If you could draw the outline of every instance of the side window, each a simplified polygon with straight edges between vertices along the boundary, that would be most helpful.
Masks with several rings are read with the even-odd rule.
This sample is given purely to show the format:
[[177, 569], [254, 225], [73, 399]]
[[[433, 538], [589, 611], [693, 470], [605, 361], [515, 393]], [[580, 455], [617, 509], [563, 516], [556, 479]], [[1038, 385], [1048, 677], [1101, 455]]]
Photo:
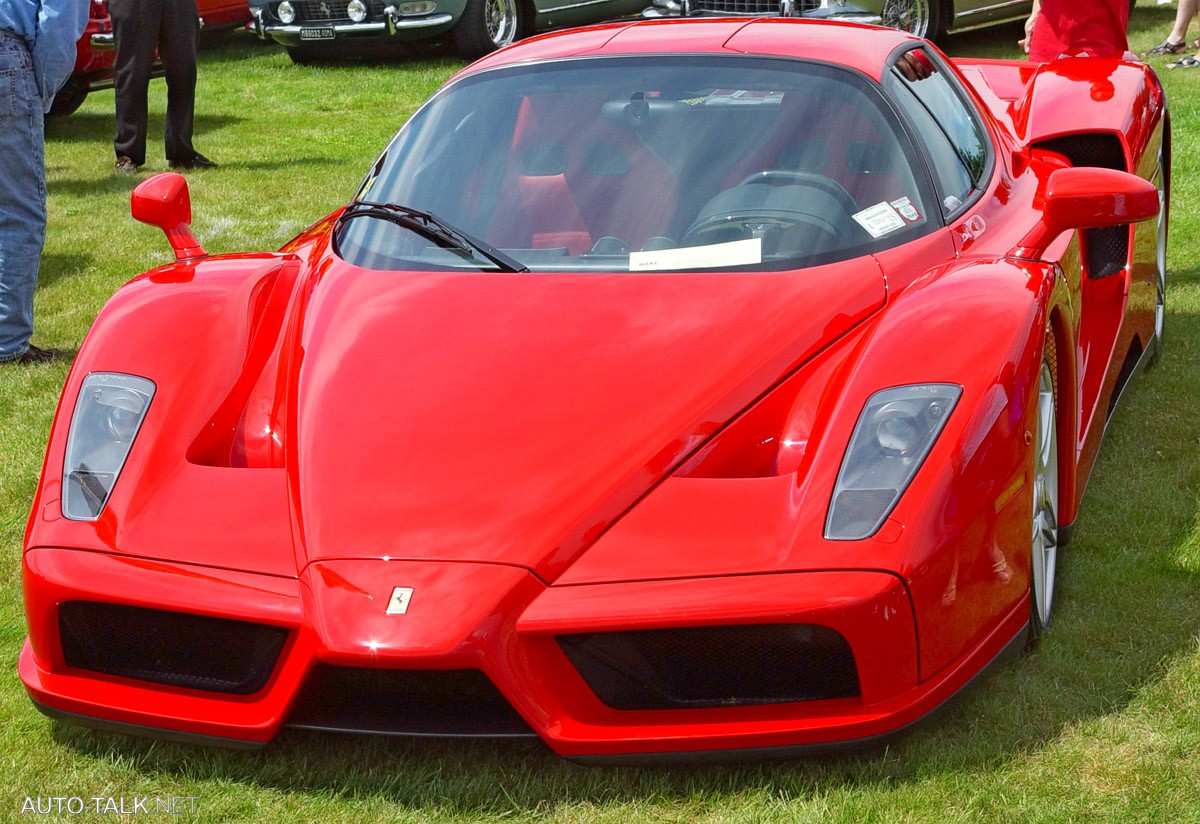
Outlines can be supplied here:
[[925, 50], [919, 48], [903, 53], [892, 70], [892, 87], [897, 103], [910, 117], [916, 127], [916, 140], [925, 149], [942, 198], [943, 213], [949, 215], [956, 211], [977, 187], [986, 168], [987, 152], [983, 129], [969, 108]]

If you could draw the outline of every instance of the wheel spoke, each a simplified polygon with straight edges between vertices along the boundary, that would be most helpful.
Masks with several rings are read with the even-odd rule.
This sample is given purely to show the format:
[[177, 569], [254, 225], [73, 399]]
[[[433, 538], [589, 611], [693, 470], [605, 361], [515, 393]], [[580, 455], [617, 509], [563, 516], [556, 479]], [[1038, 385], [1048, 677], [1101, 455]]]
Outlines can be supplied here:
[[884, 5], [881, 16], [884, 25], [922, 37], [926, 35], [929, 27], [929, 11], [928, 0], [889, 0]]
[[1040, 376], [1036, 410], [1037, 416], [1032, 497], [1033, 501], [1031, 551], [1032, 592], [1036, 617], [1042, 629], [1048, 625], [1052, 614], [1058, 539], [1057, 532], [1058, 485], [1057, 480], [1057, 450], [1054, 390], [1049, 366], [1044, 363]]

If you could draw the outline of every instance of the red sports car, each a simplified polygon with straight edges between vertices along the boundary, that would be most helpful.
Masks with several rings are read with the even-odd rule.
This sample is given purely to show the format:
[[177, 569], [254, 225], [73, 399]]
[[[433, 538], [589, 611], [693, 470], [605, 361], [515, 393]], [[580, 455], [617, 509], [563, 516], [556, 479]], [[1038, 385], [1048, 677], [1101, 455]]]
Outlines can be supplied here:
[[[56, 96], [49, 114], [53, 116], [64, 116], [72, 113], [80, 107], [90, 92], [112, 88], [114, 83], [112, 66], [115, 58], [112, 24], [105, 0], [91, 0], [89, 21], [83, 34], [77, 42], [77, 60], [71, 75]], [[239, 26], [251, 19], [247, 0], [197, 0], [201, 26], [209, 30]]]
[[131, 280], [100, 314], [69, 374], [26, 535], [24, 577], [29, 634], [19, 672], [35, 704], [52, 717], [121, 730], [238, 746], [261, 746], [286, 726], [417, 735], [538, 736], [560, 755], [602, 762], [775, 755], [880, 739], [917, 721], [1051, 623], [1058, 548], [1070, 533], [1108, 420], [1124, 387], [1162, 348], [1170, 124], [1161, 86], [1147, 65], [1092, 58], [1044, 63], [947, 59], [926, 41], [889, 29], [800, 20], [718, 20], [621, 23], [534, 38], [492, 55], [455, 76], [401, 128], [349, 202], [274, 253], [208, 257], [191, 233], [187, 184], [176, 174], [147, 179], [133, 195], [134, 216], [165, 229], [178, 261]]

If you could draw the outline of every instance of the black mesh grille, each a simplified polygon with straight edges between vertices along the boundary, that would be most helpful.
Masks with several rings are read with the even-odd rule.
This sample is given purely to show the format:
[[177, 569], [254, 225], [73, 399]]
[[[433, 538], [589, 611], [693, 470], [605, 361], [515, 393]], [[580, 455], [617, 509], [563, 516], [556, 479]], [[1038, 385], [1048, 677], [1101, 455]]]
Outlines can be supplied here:
[[[1122, 148], [1117, 136], [1108, 134], [1081, 134], [1058, 138], [1040, 143], [1039, 147], [1061, 153], [1076, 167], [1087, 166], [1127, 171]], [[1127, 223], [1119, 226], [1086, 230], [1081, 234], [1085, 257], [1084, 264], [1090, 277], [1095, 278], [1107, 277], [1122, 271], [1126, 264], [1129, 253], [1129, 227]]]
[[[738, 16], [747, 15], [779, 15], [781, 3], [777, 0], [694, 0], [691, 6], [692, 12], [708, 15], [725, 14]], [[819, 0], [800, 0], [795, 4], [794, 17], [816, 10], [820, 5]]]
[[536, 735], [484, 673], [477, 670], [457, 670], [437, 671], [352, 668], [318, 665], [308, 676], [288, 720], [290, 726], [317, 729], [373, 733], [463, 737], [500, 737], [531, 736]]
[[1129, 244], [1129, 228], [1127, 223], [1119, 226], [1090, 229], [1084, 232], [1085, 250], [1085, 264], [1088, 274], [1093, 278], [1103, 278], [1119, 273], [1125, 267], [1128, 256]]
[[169, 685], [230, 694], [247, 695], [262, 690], [273, 671], [289, 632], [284, 628], [176, 612], [93, 602], [75, 601], [62, 604], [59, 609], [59, 627], [65, 663], [71, 667]]
[[795, 624], [765, 624], [595, 633], [558, 636], [557, 641], [570, 660], [603, 704], [623, 710], [699, 708], [767, 704], [859, 696], [858, 678], [851, 648], [839, 633], [823, 626]]
[[1088, 166], [1121, 170], [1126, 170], [1124, 155], [1119, 139], [1113, 134], [1079, 134], [1061, 137], [1039, 143], [1038, 147], [1062, 154], [1075, 166]]

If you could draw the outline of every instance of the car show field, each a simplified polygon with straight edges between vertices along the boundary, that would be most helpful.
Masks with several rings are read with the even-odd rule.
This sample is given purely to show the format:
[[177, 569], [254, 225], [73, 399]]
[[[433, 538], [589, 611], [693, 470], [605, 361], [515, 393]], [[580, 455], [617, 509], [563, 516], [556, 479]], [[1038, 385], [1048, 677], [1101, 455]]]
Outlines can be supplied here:
[[[1193, 190], [1200, 97], [1184, 72], [1161, 72], [1172, 119], [1174, 164], [1167, 271], [1165, 348], [1158, 368], [1137, 376], [1112, 417], [1068, 545], [1058, 555], [1054, 624], [1035, 649], [990, 672], [935, 716], [886, 747], [834, 758], [675, 769], [583, 768], [561, 761], [543, 743], [372, 738], [284, 730], [263, 751], [243, 753], [148, 741], [49, 721], [32, 708], [14, 666], [27, 629], [19, 568], [25, 529], [66, 364], [0, 375], [2, 540], [7, 561], [0, 583], [0, 635], [10, 667], [0, 674], [3, 744], [12, 764], [0, 811], [16, 815], [30, 799], [120, 796], [194, 798], [197, 820], [495, 821], [742, 820], [1004, 820], [1016, 814], [1040, 820], [1188, 818], [1200, 798], [1200, 734], [1193, 721], [1200, 709], [1200, 605], [1194, 597], [1200, 550], [1195, 530], [1200, 463], [1200, 426], [1192, 411], [1200, 373], [1200, 256]], [[189, 176], [195, 237], [214, 255], [279, 248], [316, 219], [345, 205], [392, 134], [462, 63], [437, 52], [394, 61], [299, 67], [240, 32], [201, 53], [197, 140], [222, 168]], [[97, 91], [69, 118], [49, 124], [47, 133], [50, 227], [37, 307], [40, 340], [75, 351], [101, 308], [126, 280], [173, 257], [160, 232], [129, 218], [129, 193], [138, 181], [111, 177], [111, 94]], [[948, 38], [943, 48], [952, 56], [1015, 58], [1016, 26]], [[1149, 7], [1136, 11], [1130, 44], [1144, 48], [1156, 42], [1168, 14]], [[567, 247], [579, 279], [594, 269], [585, 254], [602, 234], [574, 227]], [[698, 223], [684, 228], [710, 246], [736, 241]], [[497, 244], [507, 256], [538, 246], [531, 235]], [[608, 172], [613, 154], [600, 152], [577, 162]], [[657, 232], [636, 239], [624, 228], [625, 243], [644, 255]], [[548, 153], [540, 153], [532, 177], [548, 178]], [[166, 169], [152, 149], [147, 172]], [[546, 252], [523, 261], [536, 271]], [[193, 354], [199, 363], [213, 354], [200, 347]], [[151, 90], [161, 112], [163, 88]]]

